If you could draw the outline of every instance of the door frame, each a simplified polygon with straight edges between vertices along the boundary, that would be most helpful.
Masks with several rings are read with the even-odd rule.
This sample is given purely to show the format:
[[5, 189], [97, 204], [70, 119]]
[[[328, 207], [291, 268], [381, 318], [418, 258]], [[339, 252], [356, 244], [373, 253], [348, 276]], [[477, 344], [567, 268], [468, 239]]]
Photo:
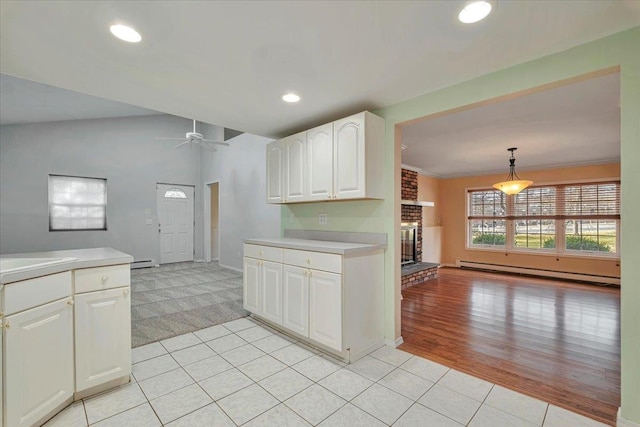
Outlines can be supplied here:
[[[220, 229], [221, 193], [222, 184], [219, 178], [218, 180], [206, 181], [205, 180], [203, 188], [204, 222], [204, 246], [204, 258], [205, 262], [212, 262], [211, 245], [211, 185], [218, 184], [218, 226]], [[220, 231], [218, 234], [218, 262], [220, 262], [222, 255], [220, 241]]]
[[[196, 226], [195, 228], [196, 212], [196, 185], [190, 184], [184, 184], [164, 182], [156, 182], [155, 186], [156, 202], [156, 224], [159, 224], [160, 217], [160, 213], [158, 210], [158, 195], [159, 185], [175, 186], [180, 187], [193, 187], [193, 197], [192, 204], [193, 202], [194, 223], [192, 224], [193, 232], [192, 234], [193, 238], [193, 261], [195, 262], [196, 241], [195, 236]], [[158, 258], [157, 256], [157, 266], [162, 265], [161, 261], [162, 253], [162, 243], [160, 233], [156, 233], [157, 242], [156, 245]], [[158, 228], [159, 231], [159, 225]]]

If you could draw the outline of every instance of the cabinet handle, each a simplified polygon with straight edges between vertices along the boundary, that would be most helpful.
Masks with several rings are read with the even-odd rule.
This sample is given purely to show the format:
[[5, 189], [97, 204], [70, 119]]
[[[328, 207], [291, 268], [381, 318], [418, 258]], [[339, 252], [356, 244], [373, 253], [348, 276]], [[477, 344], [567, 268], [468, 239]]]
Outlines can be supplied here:
[[328, 199], [332, 199], [332, 195], [328, 195], [327, 197]]
[[307, 264], [310, 264], [311, 262], [310, 258], [307, 258], [306, 261]]
[[311, 278], [312, 274], [312, 270], [309, 270], [309, 275]]
[[123, 291], [123, 295], [126, 295], [130, 292], [128, 291], [130, 290], [126, 289], [124, 290]]
[[262, 249], [259, 253], [259, 256], [263, 256], [263, 252]]
[[104, 275], [103, 274], [102, 279], [101, 277], [102, 282], [106, 282], [108, 280], [108, 276]]
[[68, 306], [73, 306], [74, 304], [74, 300], [68, 300], [67, 303]]
[[308, 276], [309, 272], [308, 270], [304, 270], [304, 275], [307, 276]]
[[8, 320], [5, 324], [5, 329], [9, 329], [10, 327], [10, 323]]

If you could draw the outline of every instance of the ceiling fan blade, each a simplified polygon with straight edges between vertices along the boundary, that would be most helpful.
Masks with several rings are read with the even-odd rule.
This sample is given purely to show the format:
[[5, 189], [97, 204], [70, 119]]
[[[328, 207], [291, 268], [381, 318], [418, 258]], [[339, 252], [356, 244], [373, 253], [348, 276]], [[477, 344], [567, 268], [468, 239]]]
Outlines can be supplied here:
[[229, 144], [225, 142], [215, 141], [214, 140], [202, 139], [202, 141], [213, 144], [225, 146], [229, 146]]
[[181, 140], [181, 141], [185, 139], [184, 137], [157, 137], [154, 139], [161, 140]]
[[218, 151], [216, 149], [208, 145], [208, 143], [203, 140], [201, 146], [206, 149], [210, 151], [214, 152]]
[[175, 146], [174, 145], [174, 149], [176, 149], [184, 145], [189, 143], [190, 141], [191, 140], [186, 140], [180, 143]]

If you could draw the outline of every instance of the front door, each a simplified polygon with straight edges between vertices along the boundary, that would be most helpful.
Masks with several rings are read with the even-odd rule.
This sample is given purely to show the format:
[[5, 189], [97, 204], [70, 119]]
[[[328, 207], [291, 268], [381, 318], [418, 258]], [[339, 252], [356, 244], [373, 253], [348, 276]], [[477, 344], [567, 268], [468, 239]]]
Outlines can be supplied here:
[[193, 261], [194, 231], [194, 187], [168, 184], [157, 184], [157, 208], [159, 221], [160, 247], [160, 264], [189, 261]]

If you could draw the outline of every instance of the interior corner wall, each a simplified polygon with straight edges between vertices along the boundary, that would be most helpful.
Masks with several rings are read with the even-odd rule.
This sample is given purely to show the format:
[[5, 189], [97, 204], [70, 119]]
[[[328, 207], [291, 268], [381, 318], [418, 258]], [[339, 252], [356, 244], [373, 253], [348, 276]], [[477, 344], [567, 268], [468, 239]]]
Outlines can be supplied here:
[[[266, 203], [266, 144], [272, 141], [272, 139], [244, 133], [226, 141], [231, 146], [218, 148], [216, 152], [203, 151], [201, 158], [201, 181], [205, 186], [205, 191], [210, 194], [206, 184], [219, 181], [219, 265], [238, 270], [242, 269], [243, 240], [247, 238], [264, 238], [280, 236], [280, 206]], [[203, 125], [203, 134], [208, 137], [208, 127]], [[205, 205], [205, 213], [209, 211]]]
[[422, 261], [442, 264], [443, 233], [442, 220], [442, 201], [440, 195], [440, 191], [441, 179], [418, 174], [418, 200], [434, 202], [434, 206], [430, 207], [426, 206], [422, 208], [422, 220], [423, 224], [422, 237]]
[[[129, 254], [136, 260], [159, 260], [159, 247], [156, 190], [157, 182], [190, 185], [196, 186], [194, 247], [196, 259], [202, 258], [202, 204], [198, 149], [173, 150], [174, 142], [156, 140], [157, 136], [180, 136], [191, 129], [191, 121], [171, 115], [154, 115], [133, 117], [66, 121], [0, 126], [0, 253], [15, 253], [98, 247], [111, 247]], [[107, 178], [107, 231], [48, 231], [48, 174]], [[145, 224], [149, 218], [153, 224]]]
[[[543, 85], [554, 85], [559, 81], [619, 67], [621, 78], [621, 179], [622, 183], [621, 268], [622, 287], [621, 292], [621, 381], [621, 417], [640, 425], [640, 370], [640, 312], [637, 308], [640, 301], [640, 265], [637, 261], [640, 257], [640, 221], [625, 221], [624, 218], [640, 218], [640, 193], [637, 189], [637, 184], [640, 180], [640, 168], [636, 167], [640, 159], [640, 120], [640, 56], [637, 51], [640, 44], [640, 26], [560, 52], [494, 72], [378, 110], [375, 113], [385, 118], [387, 128], [399, 128], [397, 132], [387, 133], [387, 146], [395, 141], [397, 157], [399, 152], [401, 130], [403, 125], [424, 117], [519, 92], [527, 91]], [[400, 277], [398, 268], [394, 284], [396, 298], [399, 300]], [[399, 159], [395, 164], [397, 176], [400, 166]], [[396, 229], [399, 221], [396, 215]], [[400, 258], [396, 252], [395, 260]], [[399, 301], [394, 305], [399, 308]], [[396, 230], [394, 236], [400, 233]]]
[[[446, 244], [442, 246], [442, 258], [444, 264], [454, 265], [458, 260], [522, 267], [577, 273], [620, 277], [620, 261], [616, 259], [579, 257], [575, 256], [551, 255], [511, 252], [507, 255], [502, 251], [491, 251], [466, 248], [467, 224], [467, 208], [466, 201], [468, 188], [491, 188], [492, 184], [504, 179], [504, 174], [454, 178], [441, 180], [441, 191], [448, 196], [441, 201], [443, 234]], [[620, 179], [620, 163], [610, 164], [560, 168], [532, 171], [520, 171], [521, 177], [533, 180], [534, 184], [610, 178]]]

